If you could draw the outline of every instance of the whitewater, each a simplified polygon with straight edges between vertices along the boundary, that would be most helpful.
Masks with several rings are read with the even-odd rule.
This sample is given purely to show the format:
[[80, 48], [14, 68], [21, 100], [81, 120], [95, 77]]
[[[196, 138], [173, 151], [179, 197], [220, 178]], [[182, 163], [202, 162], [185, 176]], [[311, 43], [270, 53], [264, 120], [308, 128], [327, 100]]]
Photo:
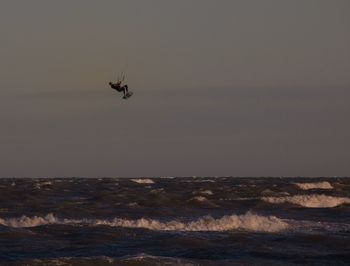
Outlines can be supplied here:
[[230, 177], [146, 178], [40, 178], [22, 179], [8, 178], [0, 180], [0, 265], [203, 265], [297, 265], [301, 264], [324, 265], [349, 265], [350, 259], [350, 180], [346, 178], [236, 178]]

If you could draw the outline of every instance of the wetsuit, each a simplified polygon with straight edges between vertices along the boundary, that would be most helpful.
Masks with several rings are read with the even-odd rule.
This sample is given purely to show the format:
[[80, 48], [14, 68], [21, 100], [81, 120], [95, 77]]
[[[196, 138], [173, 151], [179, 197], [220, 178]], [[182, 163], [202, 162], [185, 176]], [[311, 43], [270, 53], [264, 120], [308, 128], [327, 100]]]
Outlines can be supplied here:
[[112, 84], [114, 83], [109, 83], [111, 87], [112, 88], [118, 91], [119, 92], [123, 92], [124, 96], [128, 93], [128, 85], [120, 86], [120, 84], [116, 83]]

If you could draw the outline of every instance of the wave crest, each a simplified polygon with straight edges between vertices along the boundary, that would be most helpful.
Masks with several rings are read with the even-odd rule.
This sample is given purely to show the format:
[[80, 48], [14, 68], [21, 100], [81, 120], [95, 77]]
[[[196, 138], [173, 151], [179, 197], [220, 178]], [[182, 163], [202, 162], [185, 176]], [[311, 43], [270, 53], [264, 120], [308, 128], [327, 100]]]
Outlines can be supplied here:
[[131, 181], [132, 181], [139, 184], [154, 184], [154, 181], [150, 179], [144, 178], [140, 178], [138, 179], [131, 179]]
[[204, 202], [208, 201], [207, 200], [207, 198], [203, 196], [198, 196], [191, 198], [191, 201]]
[[255, 214], [251, 212], [248, 212], [243, 215], [228, 215], [218, 219], [216, 219], [210, 216], [206, 216], [194, 221], [188, 222], [183, 222], [175, 220], [167, 222], [163, 222], [158, 220], [144, 218], [133, 220], [118, 218], [111, 220], [104, 220], [84, 219], [80, 220], [64, 219], [59, 219], [52, 214], [49, 214], [44, 217], [40, 217], [36, 216], [32, 217], [23, 216], [19, 218], [4, 219], [0, 218], [0, 224], [10, 227], [34, 227], [49, 224], [71, 224], [86, 223], [93, 226], [100, 225], [105, 225], [115, 227], [140, 228], [158, 231], [219, 231], [242, 230], [262, 232], [277, 232], [285, 230], [288, 228], [288, 223], [274, 216], [263, 216]]
[[315, 195], [301, 195], [282, 197], [264, 197], [261, 199], [267, 202], [275, 204], [290, 203], [301, 206], [311, 208], [329, 208], [336, 207], [343, 204], [348, 204], [350, 203], [350, 199], [349, 198], [341, 197], [336, 197], [324, 195], [317, 195], [313, 194]]
[[0, 218], [0, 225], [4, 225], [5, 226], [18, 228], [23, 227], [34, 227], [47, 224], [51, 224], [60, 223], [58, 219], [52, 214], [49, 214], [44, 217], [37, 216], [31, 217], [23, 216], [19, 218], [14, 218], [4, 219]]
[[329, 182], [323, 181], [325, 182], [309, 183], [295, 183], [295, 185], [299, 187], [299, 188], [304, 190], [317, 189], [332, 189], [334, 188]]

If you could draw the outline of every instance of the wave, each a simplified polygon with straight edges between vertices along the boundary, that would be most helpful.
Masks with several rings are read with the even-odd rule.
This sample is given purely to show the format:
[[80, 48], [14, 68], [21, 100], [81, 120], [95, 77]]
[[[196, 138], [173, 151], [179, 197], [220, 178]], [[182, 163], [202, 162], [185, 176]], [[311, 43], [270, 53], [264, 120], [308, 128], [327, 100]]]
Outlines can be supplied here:
[[36, 216], [32, 217], [23, 216], [19, 218], [14, 218], [4, 219], [0, 218], [0, 225], [4, 225], [5, 226], [18, 228], [25, 227], [34, 227], [47, 224], [51, 224], [60, 223], [58, 219], [52, 214], [49, 214], [44, 217], [40, 217]]
[[207, 201], [207, 198], [203, 196], [197, 196], [192, 198], [191, 197], [191, 201], [203, 202]]
[[332, 189], [334, 188], [329, 182], [323, 181], [325, 182], [309, 183], [295, 183], [295, 185], [299, 187], [299, 188], [303, 190], [318, 189]]
[[167, 265], [171, 266], [172, 265], [177, 265], [190, 266], [199, 265], [196, 263], [194, 263], [187, 259], [182, 258], [170, 257], [158, 256], [154, 256], [143, 253], [140, 254], [123, 257], [119, 260], [124, 263], [128, 262], [135, 263], [139, 262], [143, 262], [148, 265]]
[[196, 180], [193, 182], [205, 183], [203, 182], [216, 183], [216, 181], [211, 179], [205, 179], [203, 180]]
[[218, 182], [216, 180], [208, 179], [201, 179], [201, 177], [192, 177], [192, 180], [189, 179], [181, 180], [181, 182], [192, 183], [207, 183], [205, 182], [214, 183]]
[[42, 259], [35, 259], [24, 261], [24, 265], [56, 265], [54, 266], [65, 265], [170, 265], [176, 265], [193, 266], [199, 264], [192, 262], [188, 259], [174, 257], [154, 256], [143, 253], [134, 255], [130, 255], [121, 257], [96, 256], [86, 257], [65, 257]]
[[337, 197], [324, 195], [323, 194], [319, 195], [314, 194], [312, 195], [301, 195], [282, 197], [264, 197], [261, 199], [267, 202], [275, 204], [290, 203], [297, 205], [298, 205], [309, 208], [331, 208], [339, 206], [343, 204], [350, 204], [350, 198], [341, 197]]
[[139, 184], [154, 184], [154, 181], [150, 179], [140, 178], [138, 179], [131, 179], [131, 181], [132, 181]]
[[47, 187], [52, 185], [53, 183], [50, 181], [45, 181], [43, 182], [38, 182], [33, 184], [34, 188], [37, 189], [41, 189], [43, 187]]
[[199, 194], [202, 195], [214, 195], [214, 193], [210, 190], [202, 190], [198, 191], [195, 191], [191, 193], [197, 195]]
[[38, 259], [38, 258], [25, 261], [22, 265], [52, 265], [56, 266], [75, 265], [114, 265], [118, 262], [118, 258], [114, 258], [105, 256], [93, 256], [91, 257], [62, 257], [56, 258]]
[[111, 220], [87, 219], [81, 219], [77, 220], [71, 219], [60, 219], [51, 214], [41, 217], [36, 216], [32, 217], [23, 216], [19, 218], [0, 219], [0, 224], [5, 226], [18, 228], [23, 227], [33, 227], [51, 224], [67, 224], [71, 225], [78, 224], [88, 224], [92, 226], [104, 225], [114, 227], [137, 228], [147, 229], [157, 231], [178, 231], [182, 232], [189, 231], [214, 231], [218, 232], [236, 230], [242, 230], [260, 232], [279, 232], [288, 229], [288, 223], [274, 216], [264, 216], [252, 213], [253, 212], [247, 212], [246, 214], [240, 215], [229, 215], [216, 219], [210, 216], [206, 216], [190, 222], [183, 222], [175, 220], [165, 222], [153, 219], [148, 219], [144, 218], [133, 220], [118, 218]]
[[158, 194], [164, 192], [164, 188], [157, 188], [159, 189], [154, 189], [149, 192], [153, 194]]

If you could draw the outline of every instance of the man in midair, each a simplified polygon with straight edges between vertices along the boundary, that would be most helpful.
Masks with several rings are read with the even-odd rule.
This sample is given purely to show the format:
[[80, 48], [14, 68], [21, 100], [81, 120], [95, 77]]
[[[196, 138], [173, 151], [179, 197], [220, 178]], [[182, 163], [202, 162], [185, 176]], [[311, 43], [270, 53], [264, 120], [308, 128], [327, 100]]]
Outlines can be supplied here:
[[128, 95], [128, 85], [126, 85], [126, 84], [122, 86], [122, 84], [121, 86], [122, 81], [119, 81], [115, 83], [109, 82], [109, 84], [113, 90], [114, 89], [117, 90], [119, 92], [123, 92], [123, 93], [125, 97], [127, 93]]

